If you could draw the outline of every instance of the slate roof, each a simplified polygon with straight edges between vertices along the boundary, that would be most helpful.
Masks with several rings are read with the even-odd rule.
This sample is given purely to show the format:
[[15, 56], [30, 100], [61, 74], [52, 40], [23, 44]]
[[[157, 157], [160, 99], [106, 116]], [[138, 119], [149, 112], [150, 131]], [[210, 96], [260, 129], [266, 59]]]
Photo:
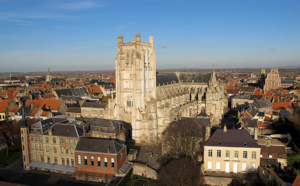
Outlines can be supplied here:
[[55, 89], [56, 92], [59, 97], [64, 96], [77, 96], [79, 97], [88, 95], [88, 94], [84, 88], [68, 88], [64, 89]]
[[234, 147], [253, 148], [260, 148], [260, 147], [257, 143], [252, 137], [247, 130], [232, 130], [228, 129], [226, 132], [222, 129], [217, 129], [213, 135], [211, 137], [206, 143], [205, 146], [213, 146], [230, 147]]
[[249, 99], [251, 100], [260, 99], [262, 98], [262, 95], [250, 95]]
[[85, 101], [87, 102], [84, 102], [81, 106], [81, 107], [96, 108], [105, 108], [106, 107], [106, 103], [91, 102]]
[[79, 107], [69, 107], [67, 111], [65, 112], [72, 113], [81, 113], [81, 108]]
[[208, 83], [210, 81], [211, 77], [211, 73], [203, 73], [199, 72], [197, 73], [181, 73], [179, 79], [183, 81], [184, 82], [192, 82], [193, 79], [194, 81], [195, 82], [199, 82]]
[[58, 122], [62, 122], [67, 121], [66, 119], [56, 118], [50, 118], [48, 119], [42, 120], [35, 123], [31, 125], [31, 129], [30, 127], [31, 132], [36, 133], [40, 133], [42, 130], [42, 133], [46, 132], [48, 129], [56, 123]]
[[123, 121], [113, 120], [98, 118], [82, 118], [81, 120], [87, 124], [90, 128], [91, 131], [98, 131], [99, 127], [101, 130], [101, 132], [106, 133], [115, 133], [113, 134], [120, 132], [119, 129], [119, 125], [121, 124], [123, 128], [124, 126], [124, 122]]
[[51, 127], [52, 131], [52, 135], [59, 136], [74, 137], [78, 137], [78, 138], [83, 135], [83, 128], [81, 126], [72, 124], [66, 124], [59, 123], [55, 124]]
[[64, 101], [78, 101], [83, 99], [81, 97], [71, 96], [67, 96], [63, 95], [62, 97], [61, 95], [61, 100]]
[[258, 100], [257, 100], [253, 103], [260, 108], [272, 107], [272, 102], [271, 104], [270, 100], [266, 99], [265, 100], [262, 99]]
[[276, 146], [270, 145], [272, 146], [264, 145], [260, 145], [261, 149], [261, 154], [266, 153], [271, 154], [276, 153], [281, 154], [279, 155], [285, 154], [287, 153], [285, 149], [285, 146]]
[[116, 140], [112, 139], [105, 139], [95, 138], [91, 138], [81, 137], [79, 141], [75, 150], [76, 151], [92, 152], [99, 153], [106, 153], [115, 154], [119, 153], [122, 149], [126, 147], [126, 146], [119, 143]]
[[243, 123], [248, 127], [257, 127], [257, 121], [259, 120], [255, 119], [253, 120], [251, 119], [242, 119]]
[[176, 74], [174, 73], [168, 73], [164, 74], [157, 74], [156, 77], [156, 86], [165, 84], [165, 85], [174, 83], [178, 83], [179, 81], [179, 80]]

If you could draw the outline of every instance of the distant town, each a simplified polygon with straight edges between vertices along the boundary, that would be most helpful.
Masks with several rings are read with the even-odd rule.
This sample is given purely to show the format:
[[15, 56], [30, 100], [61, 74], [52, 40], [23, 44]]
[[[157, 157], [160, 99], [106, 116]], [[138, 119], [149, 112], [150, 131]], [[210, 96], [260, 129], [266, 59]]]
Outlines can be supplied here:
[[114, 71], [61, 71], [50, 67], [43, 72], [13, 73], [0, 73], [0, 185], [294, 185], [300, 185], [300, 68], [269, 68], [221, 69], [211, 63], [211, 69], [157, 69], [154, 39], [150, 36], [148, 41], [142, 41], [139, 33], [129, 42], [123, 42], [123, 36], [118, 36], [116, 43], [118, 47]]

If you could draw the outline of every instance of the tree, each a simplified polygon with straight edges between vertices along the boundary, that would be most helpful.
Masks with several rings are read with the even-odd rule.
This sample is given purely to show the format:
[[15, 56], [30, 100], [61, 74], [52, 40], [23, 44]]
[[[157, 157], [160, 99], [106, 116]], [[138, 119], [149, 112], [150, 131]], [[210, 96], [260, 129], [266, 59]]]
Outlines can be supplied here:
[[294, 129], [298, 132], [299, 135], [300, 133], [300, 111], [299, 109], [295, 111], [294, 114], [289, 116], [288, 118], [293, 124]]
[[174, 186], [195, 186], [204, 185], [204, 177], [200, 168], [195, 162], [195, 161], [185, 158], [182, 159], [174, 160], [167, 164], [159, 173], [159, 180], [157, 185]]
[[163, 135], [164, 135], [163, 148], [164, 154], [167, 154], [172, 157], [177, 158], [181, 157], [190, 158], [196, 160], [198, 156], [202, 154], [203, 146], [205, 141], [206, 123], [202, 120], [198, 118], [181, 118], [181, 119], [171, 122], [164, 132]]
[[4, 121], [0, 127], [0, 136], [3, 136], [6, 141], [7, 145], [7, 156], [9, 155], [8, 152], [9, 154], [8, 148], [10, 144], [13, 145], [19, 145], [20, 143], [20, 122], [16, 123], [12, 121]]

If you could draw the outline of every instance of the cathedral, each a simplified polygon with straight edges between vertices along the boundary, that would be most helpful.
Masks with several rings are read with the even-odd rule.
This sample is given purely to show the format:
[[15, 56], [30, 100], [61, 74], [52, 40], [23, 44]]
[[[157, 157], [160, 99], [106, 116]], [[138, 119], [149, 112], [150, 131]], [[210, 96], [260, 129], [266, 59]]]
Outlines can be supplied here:
[[224, 93], [223, 87], [216, 81], [216, 77], [214, 68], [210, 74], [169, 73], [160, 74], [156, 72], [156, 56], [153, 44], [153, 37], [149, 37], [149, 42], [142, 42], [139, 33], [131, 42], [124, 43], [123, 36], [118, 36], [118, 47], [117, 56], [115, 61], [116, 91], [116, 97], [108, 103], [108, 109], [112, 119], [122, 120], [132, 124], [132, 138], [137, 143], [156, 143], [161, 141], [162, 134], [169, 124], [176, 119], [180, 119], [180, 117], [196, 117], [201, 114], [211, 118], [212, 124], [219, 124], [223, 116], [225, 109], [229, 103]]

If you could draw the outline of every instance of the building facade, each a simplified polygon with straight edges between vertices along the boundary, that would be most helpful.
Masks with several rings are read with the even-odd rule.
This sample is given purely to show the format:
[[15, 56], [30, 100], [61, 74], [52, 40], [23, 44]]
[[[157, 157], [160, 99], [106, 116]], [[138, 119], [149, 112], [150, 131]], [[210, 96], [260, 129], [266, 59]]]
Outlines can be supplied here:
[[203, 166], [205, 171], [216, 171], [230, 173], [247, 173], [256, 172], [258, 167], [260, 164], [260, 147], [257, 143], [246, 130], [227, 130], [225, 125], [224, 129], [218, 129], [213, 135], [206, 143], [204, 146], [204, 162]]
[[116, 141], [112, 139], [107, 139], [89, 138], [85, 137], [80, 140], [76, 148], [75, 154], [76, 160], [76, 179], [81, 180], [100, 182], [104, 182], [107, 183], [115, 176], [126, 161], [126, 146], [121, 144]]
[[66, 119], [60, 118], [52, 118], [40, 121], [34, 124], [30, 127], [24, 126], [21, 127], [21, 134], [23, 161], [24, 169], [28, 170], [31, 169], [36, 169], [47, 170], [57, 172], [61, 172], [73, 174], [75, 171], [75, 161], [74, 159], [75, 149], [79, 140], [83, 135], [83, 128], [78, 125], [73, 123], [69, 123]]
[[278, 70], [278, 68], [273, 68], [267, 75], [265, 79], [264, 86], [264, 91], [267, 91], [271, 89], [276, 89], [280, 87], [281, 87], [281, 80]]
[[132, 127], [132, 138], [138, 143], [155, 143], [161, 141], [162, 134], [170, 122], [180, 115], [184, 117], [196, 117], [202, 110], [206, 110], [206, 114], [211, 115], [214, 124], [218, 124], [222, 118], [224, 112], [224, 108], [227, 107], [228, 101], [223, 89], [217, 82], [214, 68], [209, 80], [201, 81], [185, 81], [184, 78], [180, 78], [180, 73], [157, 74], [156, 69], [156, 56], [153, 44], [153, 37], [149, 37], [149, 42], [141, 42], [140, 34], [136, 34], [136, 36], [131, 42], [123, 43], [123, 36], [118, 36], [118, 50], [116, 60], [116, 98], [108, 103], [108, 110], [111, 114], [111, 118], [131, 123]]

